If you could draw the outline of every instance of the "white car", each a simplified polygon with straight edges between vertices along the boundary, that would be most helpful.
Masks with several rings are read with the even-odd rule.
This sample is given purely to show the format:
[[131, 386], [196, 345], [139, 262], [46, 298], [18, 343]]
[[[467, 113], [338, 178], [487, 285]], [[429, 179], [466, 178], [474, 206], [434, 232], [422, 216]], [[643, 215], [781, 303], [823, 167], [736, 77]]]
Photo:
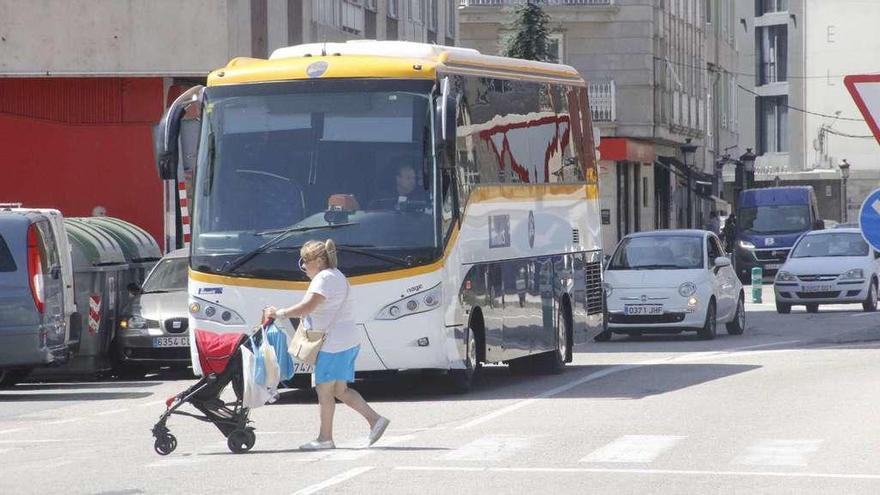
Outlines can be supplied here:
[[880, 254], [865, 242], [859, 230], [852, 227], [808, 232], [798, 239], [776, 276], [774, 286], [777, 312], [784, 314], [790, 313], [792, 305], [805, 305], [808, 312], [817, 313], [820, 304], [861, 303], [865, 312], [877, 310], [878, 290], [878, 274], [880, 270]]
[[744, 290], [732, 267], [730, 258], [726, 257], [717, 236], [711, 232], [699, 230], [665, 230], [631, 234], [622, 239], [605, 267], [604, 276], [608, 329], [597, 337], [598, 341], [608, 340], [613, 333], [638, 336], [644, 333], [679, 333], [683, 331], [696, 331], [701, 339], [715, 338], [717, 323], [725, 323], [728, 334], [741, 335], [745, 328]]

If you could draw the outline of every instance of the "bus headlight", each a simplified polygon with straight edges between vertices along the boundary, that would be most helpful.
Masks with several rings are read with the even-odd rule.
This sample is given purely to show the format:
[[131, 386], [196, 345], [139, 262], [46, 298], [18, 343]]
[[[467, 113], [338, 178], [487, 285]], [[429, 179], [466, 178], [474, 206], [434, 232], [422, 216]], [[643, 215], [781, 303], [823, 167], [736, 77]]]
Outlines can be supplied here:
[[441, 285], [439, 284], [429, 289], [412, 295], [394, 302], [382, 308], [376, 317], [377, 320], [393, 320], [415, 314], [426, 312], [440, 307], [442, 294]]
[[191, 296], [189, 305], [190, 313], [196, 319], [209, 321], [226, 325], [241, 325], [245, 324], [244, 319], [235, 311], [218, 304], [213, 303], [203, 299]]
[[754, 250], [755, 248], [755, 244], [751, 242], [743, 240], [740, 240], [738, 244], [739, 244], [739, 248], [740, 247], [747, 250]]

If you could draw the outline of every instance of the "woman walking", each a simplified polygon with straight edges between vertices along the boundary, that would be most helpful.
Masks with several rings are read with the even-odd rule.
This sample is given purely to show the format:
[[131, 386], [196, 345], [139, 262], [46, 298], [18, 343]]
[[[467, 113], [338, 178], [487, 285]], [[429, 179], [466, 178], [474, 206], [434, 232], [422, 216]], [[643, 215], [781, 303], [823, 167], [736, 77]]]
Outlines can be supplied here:
[[358, 392], [348, 387], [348, 383], [354, 381], [354, 368], [360, 345], [357, 336], [347, 278], [337, 269], [336, 247], [332, 239], [324, 242], [311, 240], [305, 243], [301, 249], [299, 267], [312, 280], [302, 301], [287, 308], [267, 308], [267, 316], [277, 318], [300, 318], [307, 329], [326, 331], [325, 340], [318, 355], [314, 373], [314, 381], [320, 407], [320, 431], [317, 439], [302, 445], [301, 450], [319, 450], [335, 448], [332, 429], [337, 398], [362, 415], [370, 425], [369, 445], [374, 444], [382, 435], [390, 422], [371, 408]]

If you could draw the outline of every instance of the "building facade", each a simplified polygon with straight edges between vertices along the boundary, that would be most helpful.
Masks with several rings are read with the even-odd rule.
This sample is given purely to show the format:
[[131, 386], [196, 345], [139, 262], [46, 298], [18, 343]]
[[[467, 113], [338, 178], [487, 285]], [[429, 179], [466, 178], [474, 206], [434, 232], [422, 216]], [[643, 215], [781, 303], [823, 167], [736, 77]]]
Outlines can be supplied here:
[[[701, 228], [708, 220], [709, 211], [718, 207], [719, 188], [714, 164], [725, 150], [737, 145], [738, 131], [730, 76], [737, 61], [732, 4], [719, 0], [546, 0], [541, 4], [551, 18], [553, 47], [557, 60], [576, 68], [588, 82], [594, 123], [601, 131], [600, 152], [600, 177], [604, 246], [609, 251], [623, 235], [635, 231], [661, 228], [692, 227]], [[500, 53], [512, 6], [525, 0], [461, 0], [460, 21], [460, 44], [491, 54]]]
[[[814, 186], [819, 197], [838, 198], [819, 205], [823, 217], [834, 220], [853, 219], [865, 194], [875, 187], [880, 176], [880, 156], [877, 145], [843, 83], [843, 77], [849, 74], [877, 73], [880, 38], [870, 35], [880, 22], [880, 2], [803, 0], [757, 0], [753, 2], [736, 2], [739, 21], [736, 38], [742, 54], [739, 70], [739, 114], [742, 121], [742, 140], [757, 151], [756, 180], [770, 183], [778, 176], [783, 184], [789, 181], [803, 181], [805, 177], [822, 177]], [[840, 198], [840, 191], [829, 192], [827, 181], [837, 181], [837, 187], [842, 188], [838, 166], [843, 158], [852, 165], [852, 175], [847, 184], [847, 198]]]
[[45, 0], [37, 2], [0, 0], [0, 132], [12, 146], [5, 150], [0, 202], [21, 202], [28, 206], [56, 207], [69, 216], [89, 216], [96, 208], [144, 227], [159, 240], [163, 234], [163, 190], [153, 161], [152, 128], [169, 102], [189, 86], [203, 83], [208, 72], [239, 56], [266, 57], [276, 48], [300, 43], [370, 38], [456, 44], [456, 0]]

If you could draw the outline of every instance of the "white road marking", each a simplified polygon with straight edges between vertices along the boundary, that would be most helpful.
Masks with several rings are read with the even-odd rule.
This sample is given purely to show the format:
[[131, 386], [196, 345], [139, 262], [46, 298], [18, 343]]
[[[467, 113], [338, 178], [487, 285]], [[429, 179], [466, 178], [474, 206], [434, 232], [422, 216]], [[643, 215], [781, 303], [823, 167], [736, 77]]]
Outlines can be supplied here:
[[128, 410], [128, 408], [124, 408], [122, 409], [118, 409], [105, 411], [98, 413], [95, 414], [95, 416], [102, 416], [116, 414], [129, 411]]
[[164, 405], [167, 402], [164, 400], [156, 400], [158, 401], [147, 402], [149, 403], [140, 404], [139, 407], [150, 407], [162, 404]]
[[76, 417], [74, 418], [70, 418], [59, 420], [47, 422], [44, 424], [49, 425], [55, 425], [66, 424], [75, 422], [83, 420], [83, 418]]
[[422, 466], [396, 466], [393, 470], [408, 471], [432, 471], [487, 472], [528, 473], [572, 473], [576, 474], [589, 473], [645, 474], [652, 475], [681, 475], [704, 476], [761, 477], [814, 478], [875, 480], [880, 480], [880, 474], [868, 474], [789, 472], [766, 472], [730, 471], [673, 470], [657, 469], [575, 468], [509, 468], [487, 467], [444, 467]]
[[9, 440], [0, 440], [0, 444], [39, 443], [55, 443], [74, 442], [78, 442], [86, 440], [84, 439], [31, 439]]
[[186, 455], [188, 456], [180, 457], [168, 458], [145, 465], [149, 468], [157, 468], [173, 466], [183, 466], [207, 462], [208, 459], [194, 455]]
[[448, 453], [441, 457], [442, 460], [467, 461], [495, 461], [509, 458], [515, 455], [519, 451], [526, 447], [529, 443], [526, 437], [510, 436], [489, 436], [480, 438]]
[[344, 472], [336, 476], [330, 478], [320, 483], [309, 486], [294, 493], [294, 495], [309, 495], [329, 487], [342, 483], [367, 472], [375, 468], [372, 466], [361, 466], [363, 467], [354, 468]]
[[682, 436], [642, 435], [625, 435], [587, 455], [579, 462], [603, 462], [626, 463], [649, 463], [656, 459], [659, 455], [673, 447], [686, 437]]
[[806, 466], [808, 456], [819, 449], [822, 440], [804, 439], [789, 440], [785, 439], [771, 439], [762, 441], [748, 448], [745, 454], [732, 461], [737, 464], [781, 466]]
[[9, 429], [0, 431], [0, 434], [7, 434], [22, 431], [24, 431], [24, 428], [16, 428], [12, 429]]
[[536, 395], [528, 399], [525, 399], [474, 419], [458, 426], [457, 430], [467, 429], [490, 421], [537, 402], [542, 399], [554, 396], [589, 382], [594, 381], [612, 374], [643, 367], [674, 362], [683, 362], [724, 357], [747, 350], [800, 343], [800, 340], [793, 340], [748, 346], [720, 351], [714, 351], [645, 361], [640, 363], [625, 365], [615, 365], [587, 375]]

